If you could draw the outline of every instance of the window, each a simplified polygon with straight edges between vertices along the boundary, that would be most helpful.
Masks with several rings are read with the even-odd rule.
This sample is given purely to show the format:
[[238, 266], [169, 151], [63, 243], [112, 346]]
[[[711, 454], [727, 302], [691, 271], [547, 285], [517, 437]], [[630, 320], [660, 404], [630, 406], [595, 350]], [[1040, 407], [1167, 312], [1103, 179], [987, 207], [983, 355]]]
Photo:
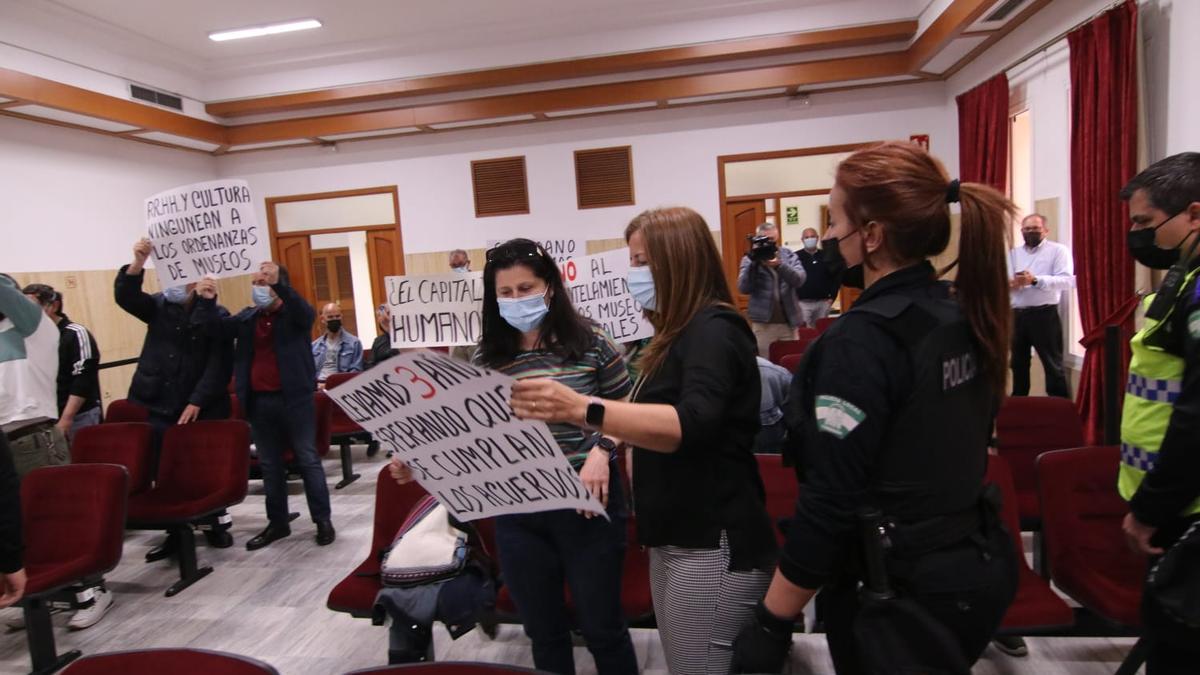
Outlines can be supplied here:
[[526, 214], [530, 212], [524, 156], [472, 161], [471, 166], [476, 217]]
[[633, 205], [635, 203], [630, 146], [581, 150], [574, 152], [578, 209]]

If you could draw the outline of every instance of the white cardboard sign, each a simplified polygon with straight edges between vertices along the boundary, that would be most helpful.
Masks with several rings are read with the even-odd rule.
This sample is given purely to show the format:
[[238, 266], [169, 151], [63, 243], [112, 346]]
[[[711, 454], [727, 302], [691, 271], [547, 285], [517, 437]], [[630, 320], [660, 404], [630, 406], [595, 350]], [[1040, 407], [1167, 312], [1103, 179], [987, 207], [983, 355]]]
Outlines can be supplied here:
[[573, 305], [578, 312], [602, 325], [618, 343], [630, 342], [653, 336], [654, 332], [653, 325], [643, 316], [643, 309], [630, 293], [627, 282], [629, 264], [628, 249], [619, 249], [567, 261], [561, 266], [563, 274]]
[[577, 508], [607, 516], [598, 501], [590, 494], [568, 462], [545, 423], [518, 420], [508, 403], [513, 379], [498, 372], [474, 366], [434, 352], [423, 350], [399, 354], [327, 392], [334, 402], [386, 449], [398, 455], [413, 471], [418, 482], [459, 520], [466, 521], [502, 515]]
[[475, 345], [483, 333], [481, 312], [483, 293], [482, 272], [456, 273], [385, 277], [387, 298], [391, 316], [391, 340], [393, 348], [412, 348], [440, 346]]
[[245, 180], [227, 179], [181, 186], [161, 192], [145, 200], [147, 234], [153, 246], [152, 255], [162, 288], [178, 286], [198, 281], [205, 276], [220, 278], [239, 276], [256, 272], [261, 263], [271, 259], [269, 240], [258, 224], [248, 185]]

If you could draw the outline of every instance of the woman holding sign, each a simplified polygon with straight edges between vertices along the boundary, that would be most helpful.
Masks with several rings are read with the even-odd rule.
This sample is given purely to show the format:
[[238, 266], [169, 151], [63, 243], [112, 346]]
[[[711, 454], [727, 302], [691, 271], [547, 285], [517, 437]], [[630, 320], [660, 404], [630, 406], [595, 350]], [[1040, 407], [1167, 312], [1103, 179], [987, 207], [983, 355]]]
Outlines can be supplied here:
[[[617, 444], [573, 420], [549, 425], [559, 446], [592, 494], [607, 508], [608, 520], [565, 510], [496, 517], [496, 539], [503, 576], [532, 643], [535, 666], [542, 671], [571, 675], [576, 671], [563, 583], [570, 589], [576, 619], [601, 675], [637, 673], [636, 657], [620, 605], [622, 572], [626, 542], [627, 509], [615, 461]], [[485, 270], [481, 338], [474, 362], [520, 380], [532, 378], [554, 382], [565, 390], [589, 400], [626, 398], [632, 388], [621, 350], [603, 328], [578, 314], [574, 309], [555, 260], [533, 241], [515, 238], [488, 250]], [[408, 468], [393, 459], [392, 474], [401, 483], [413, 480]]]
[[735, 308], [708, 225], [698, 213], [684, 207], [646, 211], [634, 219], [626, 230], [631, 262], [628, 287], [649, 314], [657, 332], [637, 363], [641, 373], [631, 402], [598, 402], [549, 379], [521, 381], [513, 387], [512, 408], [522, 418], [581, 425], [615, 435], [633, 446], [633, 490], [636, 499], [639, 543], [650, 548], [650, 571], [654, 609], [670, 673], [729, 673], [732, 642], [770, 582], [776, 548], [775, 536], [764, 506], [765, 494], [752, 450], [759, 427], [760, 380], [755, 358], [757, 344], [748, 324]]

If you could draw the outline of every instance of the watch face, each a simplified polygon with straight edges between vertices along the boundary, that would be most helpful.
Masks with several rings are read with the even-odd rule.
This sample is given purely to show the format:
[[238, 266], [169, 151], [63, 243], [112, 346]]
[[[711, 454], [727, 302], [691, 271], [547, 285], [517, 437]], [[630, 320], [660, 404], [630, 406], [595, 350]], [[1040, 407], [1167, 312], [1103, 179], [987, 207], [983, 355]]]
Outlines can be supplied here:
[[603, 421], [605, 409], [603, 404], [597, 403], [590, 403], [587, 408], [586, 413], [586, 421], [588, 425], [595, 427], [601, 425]]

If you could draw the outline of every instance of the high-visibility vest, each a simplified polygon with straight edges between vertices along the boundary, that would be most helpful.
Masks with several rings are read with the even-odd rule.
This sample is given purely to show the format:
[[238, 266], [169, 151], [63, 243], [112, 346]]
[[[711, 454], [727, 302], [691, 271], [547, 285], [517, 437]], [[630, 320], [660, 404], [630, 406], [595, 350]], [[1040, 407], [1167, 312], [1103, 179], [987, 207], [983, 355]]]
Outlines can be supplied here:
[[[1178, 308], [1178, 302], [1161, 321], [1146, 319], [1144, 327], [1131, 339], [1132, 357], [1130, 363], [1121, 424], [1121, 462], [1118, 480], [1119, 492], [1124, 499], [1131, 500], [1147, 473], [1155, 466], [1162, 441], [1167, 430], [1174, 403], [1181, 393], [1185, 364], [1184, 358], [1159, 348], [1145, 342], [1164, 322], [1174, 320], [1173, 314]], [[1200, 498], [1185, 508], [1181, 515], [1200, 514]], [[1199, 267], [1190, 272], [1181, 288], [1185, 288], [1200, 272]], [[1153, 299], [1152, 294], [1144, 300], [1147, 308]]]

